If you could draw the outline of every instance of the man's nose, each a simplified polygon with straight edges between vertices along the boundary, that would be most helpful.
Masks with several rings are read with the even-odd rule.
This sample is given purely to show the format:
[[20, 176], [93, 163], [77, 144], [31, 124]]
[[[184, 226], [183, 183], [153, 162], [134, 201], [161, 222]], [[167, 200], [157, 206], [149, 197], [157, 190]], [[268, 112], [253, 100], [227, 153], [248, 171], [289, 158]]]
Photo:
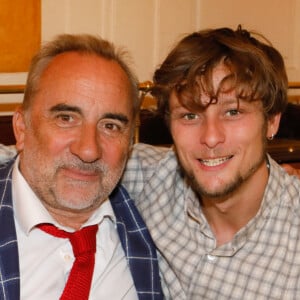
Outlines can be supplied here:
[[225, 131], [220, 120], [218, 120], [215, 118], [205, 118], [199, 129], [200, 133], [200, 142], [205, 145], [209, 148], [213, 148], [215, 147], [219, 144], [224, 142], [225, 140]]
[[97, 127], [93, 125], [88, 124], [83, 126], [76, 137], [76, 138], [72, 143], [70, 149], [72, 153], [73, 154], [80, 158], [82, 161], [87, 162], [93, 162], [97, 160], [101, 157], [101, 150], [100, 139], [99, 134], [97, 130]]

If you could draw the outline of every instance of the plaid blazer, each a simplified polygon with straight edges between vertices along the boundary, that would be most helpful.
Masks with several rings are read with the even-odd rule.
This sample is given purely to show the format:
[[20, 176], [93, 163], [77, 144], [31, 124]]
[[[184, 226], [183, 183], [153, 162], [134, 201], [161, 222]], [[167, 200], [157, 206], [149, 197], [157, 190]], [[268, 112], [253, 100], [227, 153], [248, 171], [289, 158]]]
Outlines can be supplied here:
[[[122, 186], [117, 186], [110, 197], [111, 203], [117, 219], [117, 228], [138, 295], [140, 300], [159, 300], [163, 298], [159, 275], [158, 264], [156, 253], [156, 249], [149, 233], [145, 225], [132, 200], [126, 191]], [[12, 202], [12, 193], [11, 182], [12, 166], [15, 160], [11, 160], [6, 164], [0, 167], [0, 300], [20, 300], [20, 280], [18, 250], [17, 240]]]

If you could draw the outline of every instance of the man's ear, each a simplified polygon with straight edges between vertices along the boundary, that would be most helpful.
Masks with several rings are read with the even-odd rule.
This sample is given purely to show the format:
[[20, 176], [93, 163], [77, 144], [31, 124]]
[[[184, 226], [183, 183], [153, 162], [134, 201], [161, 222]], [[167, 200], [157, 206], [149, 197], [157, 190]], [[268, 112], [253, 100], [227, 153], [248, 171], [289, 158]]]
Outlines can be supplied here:
[[24, 146], [25, 132], [25, 128], [26, 128], [24, 112], [21, 107], [18, 107], [14, 113], [12, 121], [13, 123], [13, 127], [14, 133], [16, 140], [16, 147], [18, 151], [22, 151]]
[[267, 130], [267, 137], [268, 139], [272, 139], [276, 134], [278, 131], [280, 123], [281, 115], [281, 113], [279, 113], [275, 115], [269, 117], [267, 124], [268, 125]]

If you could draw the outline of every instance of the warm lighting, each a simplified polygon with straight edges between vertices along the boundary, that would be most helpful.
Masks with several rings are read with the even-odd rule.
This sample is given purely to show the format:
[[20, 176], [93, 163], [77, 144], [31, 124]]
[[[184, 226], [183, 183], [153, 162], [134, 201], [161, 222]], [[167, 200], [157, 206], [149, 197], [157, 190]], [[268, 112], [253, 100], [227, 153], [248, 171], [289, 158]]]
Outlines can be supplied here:
[[295, 152], [294, 151], [294, 148], [292, 147], [291, 147], [287, 150], [291, 153]]

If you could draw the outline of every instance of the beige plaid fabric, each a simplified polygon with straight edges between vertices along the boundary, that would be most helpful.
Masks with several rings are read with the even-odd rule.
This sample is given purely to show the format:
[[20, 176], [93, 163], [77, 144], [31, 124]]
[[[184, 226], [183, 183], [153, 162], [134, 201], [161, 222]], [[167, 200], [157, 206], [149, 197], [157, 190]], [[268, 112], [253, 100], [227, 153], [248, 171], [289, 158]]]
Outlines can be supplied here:
[[179, 169], [174, 152], [170, 149], [158, 149], [147, 145], [137, 144], [134, 149], [122, 182], [135, 200], [145, 219], [152, 235], [160, 251], [160, 267], [164, 281], [168, 287], [167, 299], [212, 299], [216, 300], [229, 299], [300, 299], [300, 180], [289, 176], [270, 158], [270, 176], [261, 208], [256, 217], [245, 227], [237, 233], [232, 242], [216, 248], [214, 237], [201, 211], [198, 200], [193, 193], [186, 185]]
[[0, 145], [0, 164], [2, 164], [8, 161], [13, 158], [13, 157], [17, 155], [17, 153], [16, 149], [14, 145], [8, 146], [1, 144]]

